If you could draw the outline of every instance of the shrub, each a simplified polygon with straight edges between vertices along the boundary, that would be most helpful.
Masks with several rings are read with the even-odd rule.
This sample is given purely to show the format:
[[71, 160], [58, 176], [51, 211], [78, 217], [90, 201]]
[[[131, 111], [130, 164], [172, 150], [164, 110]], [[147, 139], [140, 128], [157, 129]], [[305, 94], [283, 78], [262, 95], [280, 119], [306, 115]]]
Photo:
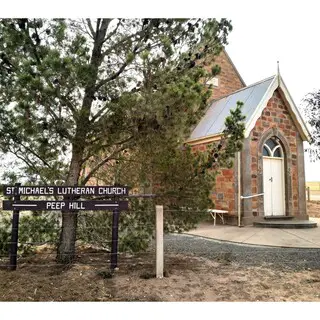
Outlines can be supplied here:
[[[35, 247], [42, 244], [48, 243], [56, 245], [58, 238], [60, 219], [60, 215], [56, 213], [47, 212], [45, 213], [28, 213], [20, 214], [19, 228], [19, 232], [18, 255], [24, 255], [34, 251]], [[2, 218], [0, 224], [0, 254], [3, 255], [9, 254], [9, 246], [11, 239], [11, 214], [2, 212]]]
[[[119, 218], [119, 228], [118, 235], [119, 251], [124, 252], [137, 252], [146, 250], [150, 243], [155, 229], [155, 214], [153, 201], [144, 199], [143, 201], [135, 200], [130, 200], [130, 211], [121, 211]], [[112, 228], [112, 212], [99, 212], [89, 213], [82, 212], [79, 214], [78, 225], [78, 240], [91, 244], [99, 246], [108, 250], [111, 250]]]

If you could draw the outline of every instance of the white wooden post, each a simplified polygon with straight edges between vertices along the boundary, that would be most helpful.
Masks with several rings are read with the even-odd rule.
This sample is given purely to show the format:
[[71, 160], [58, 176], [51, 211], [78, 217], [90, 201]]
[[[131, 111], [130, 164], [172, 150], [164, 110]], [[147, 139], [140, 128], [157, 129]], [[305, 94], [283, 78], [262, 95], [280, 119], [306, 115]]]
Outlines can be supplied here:
[[156, 205], [156, 278], [163, 278], [164, 257], [164, 252], [163, 254], [164, 249], [163, 242], [163, 206], [161, 205]]

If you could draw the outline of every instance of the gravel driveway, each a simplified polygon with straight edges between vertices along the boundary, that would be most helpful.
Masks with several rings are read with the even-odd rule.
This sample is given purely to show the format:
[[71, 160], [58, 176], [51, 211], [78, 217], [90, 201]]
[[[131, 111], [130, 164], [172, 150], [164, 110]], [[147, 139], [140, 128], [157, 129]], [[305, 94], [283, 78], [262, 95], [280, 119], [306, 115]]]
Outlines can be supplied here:
[[236, 263], [247, 266], [273, 266], [286, 269], [302, 270], [305, 269], [320, 269], [320, 249], [314, 248], [285, 248], [239, 244], [203, 238], [202, 237], [183, 234], [170, 234], [165, 236], [164, 241], [165, 252], [170, 253], [177, 253], [197, 256], [228, 263]]

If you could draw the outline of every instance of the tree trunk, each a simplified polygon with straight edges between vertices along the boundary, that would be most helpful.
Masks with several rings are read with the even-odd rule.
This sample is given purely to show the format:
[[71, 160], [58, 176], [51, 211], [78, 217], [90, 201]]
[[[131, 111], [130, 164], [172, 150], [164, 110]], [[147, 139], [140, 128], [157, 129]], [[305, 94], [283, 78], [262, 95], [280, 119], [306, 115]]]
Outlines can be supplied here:
[[[57, 250], [57, 262], [64, 264], [69, 264], [73, 262], [75, 258], [75, 245], [76, 241], [77, 221], [78, 212], [67, 212], [63, 211], [62, 214], [62, 227], [60, 235], [60, 238]], [[73, 152], [69, 172], [68, 178], [65, 184], [71, 186], [77, 184], [79, 178], [81, 167], [81, 154]], [[65, 197], [66, 200], [69, 197]]]
[[[102, 47], [110, 20], [108, 19], [98, 19], [97, 26], [96, 37], [94, 41], [94, 45], [90, 62], [92, 75], [86, 86], [84, 98], [77, 122], [76, 131], [73, 144], [72, 158], [70, 165], [68, 178], [66, 182], [67, 185], [77, 185], [80, 174], [81, 165], [86, 144], [87, 131], [90, 123], [89, 122], [90, 112], [94, 93], [95, 95], [95, 87], [98, 74], [98, 70], [103, 60], [102, 51]], [[77, 213], [73, 212], [62, 212], [62, 226], [57, 253], [57, 262], [68, 264], [74, 260], [75, 256], [76, 228], [77, 230]]]
[[60, 239], [58, 248], [57, 257], [57, 262], [64, 264], [69, 264], [73, 262], [75, 258], [75, 246], [76, 240], [77, 218], [77, 212], [62, 212], [62, 227], [60, 235]]

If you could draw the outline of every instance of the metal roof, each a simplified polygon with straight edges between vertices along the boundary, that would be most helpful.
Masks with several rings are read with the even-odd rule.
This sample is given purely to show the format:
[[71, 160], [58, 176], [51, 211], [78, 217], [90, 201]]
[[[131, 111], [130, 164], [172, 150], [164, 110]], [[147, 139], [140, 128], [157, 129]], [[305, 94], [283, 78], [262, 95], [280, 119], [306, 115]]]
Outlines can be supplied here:
[[235, 109], [237, 105], [237, 101], [243, 102], [242, 112], [246, 117], [245, 124], [247, 124], [255, 110], [264, 96], [275, 77], [273, 76], [264, 80], [246, 87], [218, 100], [213, 101], [206, 113], [195, 128], [190, 136], [189, 140], [198, 139], [204, 137], [222, 133], [225, 127], [224, 123], [226, 118], [230, 113], [230, 109]]

